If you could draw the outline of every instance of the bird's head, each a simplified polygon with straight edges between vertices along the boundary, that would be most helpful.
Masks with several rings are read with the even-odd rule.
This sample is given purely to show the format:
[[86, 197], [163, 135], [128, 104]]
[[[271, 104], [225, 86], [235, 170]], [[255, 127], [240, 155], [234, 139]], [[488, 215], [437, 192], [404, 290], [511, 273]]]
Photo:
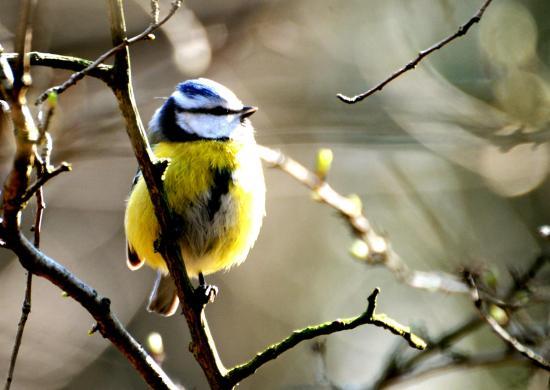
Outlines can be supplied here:
[[203, 78], [183, 82], [177, 85], [176, 89], [160, 108], [156, 111], [149, 125], [149, 137], [151, 144], [163, 141], [183, 141], [205, 139], [235, 139], [252, 134], [252, 128], [247, 118], [256, 111], [257, 107], [245, 106], [232, 91], [217, 82]]

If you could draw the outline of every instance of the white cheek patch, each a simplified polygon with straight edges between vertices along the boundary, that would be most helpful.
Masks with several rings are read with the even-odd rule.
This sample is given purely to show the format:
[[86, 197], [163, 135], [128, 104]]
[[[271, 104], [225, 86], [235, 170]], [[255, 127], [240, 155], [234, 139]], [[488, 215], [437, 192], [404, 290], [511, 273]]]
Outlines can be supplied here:
[[178, 125], [182, 130], [203, 138], [215, 139], [220, 138], [231, 138], [242, 130], [242, 128], [239, 115], [215, 115], [181, 112], [176, 114], [176, 120]]

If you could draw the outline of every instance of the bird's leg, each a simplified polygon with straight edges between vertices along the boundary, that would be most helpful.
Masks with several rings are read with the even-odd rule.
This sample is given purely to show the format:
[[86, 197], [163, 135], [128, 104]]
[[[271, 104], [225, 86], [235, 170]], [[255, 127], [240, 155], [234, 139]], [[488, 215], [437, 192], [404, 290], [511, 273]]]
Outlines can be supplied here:
[[200, 271], [198, 275], [199, 280], [199, 284], [195, 291], [195, 296], [199, 304], [203, 307], [207, 304], [213, 302], [218, 293], [218, 287], [214, 285], [210, 285], [205, 283], [204, 275]]

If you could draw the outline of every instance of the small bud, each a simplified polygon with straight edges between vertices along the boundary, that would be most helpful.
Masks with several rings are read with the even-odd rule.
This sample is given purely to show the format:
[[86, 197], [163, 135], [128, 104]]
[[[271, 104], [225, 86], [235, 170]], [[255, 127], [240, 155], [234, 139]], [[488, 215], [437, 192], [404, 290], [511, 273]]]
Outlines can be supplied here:
[[508, 322], [509, 318], [507, 313], [501, 308], [495, 305], [491, 305], [489, 311], [490, 316], [494, 318], [500, 325], [506, 325]]
[[482, 279], [485, 285], [486, 285], [492, 289], [496, 289], [498, 285], [498, 276], [499, 270], [495, 267], [490, 267], [492, 268], [488, 270], [482, 274]]
[[385, 238], [377, 235], [374, 235], [370, 240], [370, 244], [374, 252], [378, 253], [382, 253], [386, 251], [387, 249], [387, 244]]
[[321, 201], [321, 196], [317, 193], [319, 192], [313, 191], [311, 191], [310, 195], [312, 200], [317, 202]]
[[366, 242], [360, 239], [356, 239], [351, 246], [349, 250], [350, 254], [358, 259], [363, 260], [367, 258], [369, 254], [369, 250], [368, 246]]
[[68, 298], [69, 296], [69, 295], [66, 291], [62, 291], [61, 297], [62, 296], [64, 298]]
[[158, 333], [157, 332], [153, 332], [148, 335], [147, 340], [147, 344], [148, 348], [154, 356], [155, 355], [161, 355], [164, 353], [164, 349], [162, 336]]
[[354, 208], [353, 213], [355, 215], [360, 215], [363, 209], [362, 202], [360, 198], [357, 194], [351, 194], [347, 196], [347, 197], [352, 205], [353, 203]]
[[50, 91], [47, 95], [47, 102], [50, 108], [54, 108], [57, 106], [58, 100], [58, 93], [54, 91]]
[[147, 39], [150, 40], [155, 40], [156, 38], [156, 36], [152, 33], [151, 33], [147, 35]]
[[331, 167], [333, 159], [333, 153], [331, 149], [323, 148], [318, 151], [317, 155], [316, 168], [316, 173], [321, 180], [325, 180], [326, 177]]

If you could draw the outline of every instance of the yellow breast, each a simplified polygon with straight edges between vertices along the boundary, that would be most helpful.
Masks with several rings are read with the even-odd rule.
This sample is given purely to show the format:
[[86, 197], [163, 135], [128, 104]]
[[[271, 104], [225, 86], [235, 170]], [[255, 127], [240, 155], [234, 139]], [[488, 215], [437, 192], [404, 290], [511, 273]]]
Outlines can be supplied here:
[[[265, 210], [265, 187], [261, 165], [255, 145], [228, 141], [201, 140], [192, 142], [174, 143], [163, 142], [155, 146], [154, 150], [157, 157], [169, 158], [171, 162], [164, 174], [164, 185], [169, 206], [179, 217], [183, 224], [181, 237], [179, 242], [189, 276], [195, 276], [200, 272], [206, 275], [244, 261], [259, 232]], [[127, 204], [125, 220], [126, 237], [129, 245], [141, 260], [150, 266], [167, 272], [166, 266], [161, 256], [153, 250], [154, 242], [158, 237], [159, 228], [144, 180], [140, 178], [131, 193]], [[210, 216], [208, 210], [210, 198], [221, 194], [212, 193], [218, 179], [216, 172], [229, 172], [232, 179], [228, 182], [227, 192], [221, 195], [217, 212]]]

